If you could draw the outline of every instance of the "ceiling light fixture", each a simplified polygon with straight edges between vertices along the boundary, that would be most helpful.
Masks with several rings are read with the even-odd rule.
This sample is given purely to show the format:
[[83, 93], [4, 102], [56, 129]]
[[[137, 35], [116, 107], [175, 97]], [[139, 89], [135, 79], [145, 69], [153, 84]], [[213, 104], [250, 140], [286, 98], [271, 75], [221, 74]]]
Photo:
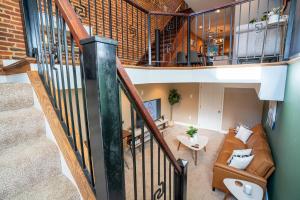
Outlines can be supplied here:
[[219, 9], [215, 11], [217, 12], [215, 13], [220, 13], [220, 9]]

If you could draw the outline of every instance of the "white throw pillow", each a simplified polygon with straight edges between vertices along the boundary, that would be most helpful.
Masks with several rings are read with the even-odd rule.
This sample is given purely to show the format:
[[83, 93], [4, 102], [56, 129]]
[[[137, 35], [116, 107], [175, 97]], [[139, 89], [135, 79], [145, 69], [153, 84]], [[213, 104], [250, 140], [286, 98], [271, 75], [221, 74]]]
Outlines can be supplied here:
[[243, 170], [246, 169], [253, 159], [254, 157], [254, 155], [250, 155], [252, 156], [240, 157], [235, 156], [231, 159], [231, 163], [230, 161], [229, 166], [233, 167], [237, 169]]
[[241, 150], [233, 150], [233, 152], [231, 156], [229, 158], [227, 162], [228, 165], [231, 161], [231, 160], [234, 156], [241, 157], [250, 156], [252, 151], [252, 149], [243, 149]]
[[240, 127], [244, 127], [244, 128], [249, 130], [251, 129], [247, 126], [241, 123], [240, 123], [236, 126], [235, 131], [235, 133], [238, 133]]
[[238, 133], [234, 136], [239, 139], [240, 139], [245, 145], [248, 139], [251, 135], [251, 134], [254, 132], [250, 130], [245, 128], [242, 126], [240, 126]]

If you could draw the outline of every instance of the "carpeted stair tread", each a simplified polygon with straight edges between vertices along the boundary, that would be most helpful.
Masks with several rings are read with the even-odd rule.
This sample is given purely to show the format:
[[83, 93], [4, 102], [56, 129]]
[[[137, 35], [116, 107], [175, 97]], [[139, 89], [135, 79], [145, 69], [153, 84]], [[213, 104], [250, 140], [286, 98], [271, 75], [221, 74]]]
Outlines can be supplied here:
[[61, 169], [59, 153], [56, 145], [44, 136], [42, 137], [22, 143], [14, 147], [12, 147], [1, 152], [0, 157], [0, 199], [5, 199], [9, 198], [19, 192], [20, 190], [29, 189], [36, 184], [42, 181], [46, 180], [50, 177], [55, 176], [61, 173]]
[[4, 84], [0, 84], [0, 111], [14, 110], [18, 109], [32, 106], [34, 101], [32, 88], [31, 88], [30, 84], [18, 83], [2, 83]]
[[25, 200], [23, 199], [37, 200], [79, 200], [80, 196], [77, 190], [77, 189], [68, 178], [62, 175], [58, 175], [50, 178], [40, 183], [35, 185], [28, 190], [23, 191], [19, 193], [15, 196], [9, 199], [18, 200]]
[[32, 106], [32, 107], [20, 109], [19, 110], [7, 111], [0, 112], [0, 153], [5, 149], [9, 148], [11, 146], [15, 146], [22, 142], [26, 142], [27, 140], [34, 139], [43, 135], [45, 135], [45, 127], [44, 118], [42, 112], [38, 110]]

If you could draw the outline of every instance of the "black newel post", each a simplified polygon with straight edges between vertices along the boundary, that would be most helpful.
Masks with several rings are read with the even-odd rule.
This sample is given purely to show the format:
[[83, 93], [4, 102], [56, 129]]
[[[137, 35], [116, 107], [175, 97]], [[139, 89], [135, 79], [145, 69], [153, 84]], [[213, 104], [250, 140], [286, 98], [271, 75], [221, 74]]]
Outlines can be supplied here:
[[191, 20], [190, 16], [188, 16], [187, 27], [187, 63], [189, 67], [191, 63], [190, 62], [190, 54], [191, 48], [190, 44], [191, 40]]
[[156, 66], [159, 66], [160, 64], [160, 31], [159, 29], [155, 29], [155, 54], [156, 62]]
[[174, 199], [177, 200], [186, 200], [187, 198], [187, 172], [188, 162], [184, 160], [180, 159], [178, 159], [177, 162], [180, 166], [182, 170], [182, 174], [177, 174], [174, 170]]
[[97, 199], [106, 200], [124, 200], [125, 196], [122, 143], [121, 132], [121, 116], [119, 98], [119, 89], [117, 81], [116, 52], [116, 48], [117, 42], [111, 39], [101, 38], [96, 36], [81, 41], [83, 48], [83, 60], [86, 83], [86, 94], [88, 119], [90, 134], [92, 156], [94, 170], [96, 195]]

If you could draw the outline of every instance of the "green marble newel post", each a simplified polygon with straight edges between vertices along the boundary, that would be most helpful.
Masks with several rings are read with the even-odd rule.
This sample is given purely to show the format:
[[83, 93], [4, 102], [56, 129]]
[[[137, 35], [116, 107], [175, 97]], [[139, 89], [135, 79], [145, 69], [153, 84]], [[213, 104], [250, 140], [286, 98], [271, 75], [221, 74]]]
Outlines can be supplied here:
[[85, 78], [86, 82], [86, 92], [88, 119], [90, 133], [92, 157], [95, 176], [95, 187], [97, 199], [106, 200], [118, 200], [125, 199], [125, 192], [123, 159], [121, 129], [121, 117], [119, 95], [119, 89], [117, 81], [116, 52], [116, 48], [117, 42], [113, 40], [95, 36], [82, 41]]

